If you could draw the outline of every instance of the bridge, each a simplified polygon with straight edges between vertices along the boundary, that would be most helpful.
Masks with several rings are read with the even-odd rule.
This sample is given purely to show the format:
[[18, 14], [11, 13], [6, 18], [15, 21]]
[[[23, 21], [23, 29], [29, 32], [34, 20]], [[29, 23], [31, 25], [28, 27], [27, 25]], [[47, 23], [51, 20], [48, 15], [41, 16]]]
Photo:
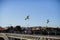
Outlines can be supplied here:
[[22, 40], [60, 40], [60, 36], [47, 35], [33, 35], [25, 34], [21, 34], [9, 33], [0, 33], [0, 37], [1, 37], [5, 40], [14, 40], [14, 38]]

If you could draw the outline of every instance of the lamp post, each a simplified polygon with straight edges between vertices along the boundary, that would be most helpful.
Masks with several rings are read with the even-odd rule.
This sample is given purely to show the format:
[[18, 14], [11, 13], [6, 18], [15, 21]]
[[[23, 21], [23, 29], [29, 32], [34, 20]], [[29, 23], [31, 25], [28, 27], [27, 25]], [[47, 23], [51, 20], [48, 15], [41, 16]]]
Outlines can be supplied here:
[[[48, 18], [46, 23], [48, 24], [49, 23], [49, 19]], [[49, 31], [47, 31], [48, 33], [48, 37], [49, 35]], [[47, 27], [48, 27], [48, 26], [47, 25]]]
[[27, 21], [27, 25], [30, 25], [28, 24], [30, 17], [29, 19], [29, 15], [24, 19]]

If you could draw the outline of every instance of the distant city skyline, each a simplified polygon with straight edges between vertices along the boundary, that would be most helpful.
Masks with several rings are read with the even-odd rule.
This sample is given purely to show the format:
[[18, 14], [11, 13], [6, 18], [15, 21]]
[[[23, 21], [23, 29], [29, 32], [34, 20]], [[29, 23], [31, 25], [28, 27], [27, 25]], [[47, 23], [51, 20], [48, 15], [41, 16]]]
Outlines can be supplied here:
[[[13, 25], [12, 26], [18, 25], [25, 26], [43, 26], [56, 27], [60, 27], [60, 0], [0, 0], [0, 26], [4, 26], [2, 27], [7, 26]], [[29, 14], [29, 19], [27, 20], [25, 20], [26, 16], [28, 16]], [[46, 22], [48, 18], [49, 22], [48, 25]]]

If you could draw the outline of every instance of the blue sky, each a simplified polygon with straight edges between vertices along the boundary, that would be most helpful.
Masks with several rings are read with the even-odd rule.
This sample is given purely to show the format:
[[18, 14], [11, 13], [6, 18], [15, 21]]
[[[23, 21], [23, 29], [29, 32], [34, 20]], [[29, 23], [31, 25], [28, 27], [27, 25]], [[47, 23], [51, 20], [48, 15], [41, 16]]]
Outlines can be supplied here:
[[[16, 26], [14, 25], [28, 26], [47, 26], [45, 25], [49, 26], [53, 27], [51, 26], [56, 27], [60, 26], [60, 1], [58, 0], [0, 0], [0, 26], [7, 26], [11, 25]], [[23, 20], [25, 19], [28, 14], [30, 17], [30, 19], [28, 20]], [[47, 24], [46, 21], [48, 18], [50, 22]]]

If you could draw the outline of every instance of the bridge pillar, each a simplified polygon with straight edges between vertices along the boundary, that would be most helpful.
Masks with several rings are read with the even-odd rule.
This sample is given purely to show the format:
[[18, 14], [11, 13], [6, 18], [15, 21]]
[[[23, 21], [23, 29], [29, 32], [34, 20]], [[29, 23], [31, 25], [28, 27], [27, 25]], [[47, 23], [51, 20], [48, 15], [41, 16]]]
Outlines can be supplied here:
[[53, 39], [47, 38], [44, 40], [51, 40]]
[[29, 40], [33, 40], [31, 39], [26, 39]]
[[46, 38], [43, 39], [46, 40]]
[[48, 40], [50, 40], [49, 38]]
[[44, 40], [44, 38], [42, 37], [38, 40]]

